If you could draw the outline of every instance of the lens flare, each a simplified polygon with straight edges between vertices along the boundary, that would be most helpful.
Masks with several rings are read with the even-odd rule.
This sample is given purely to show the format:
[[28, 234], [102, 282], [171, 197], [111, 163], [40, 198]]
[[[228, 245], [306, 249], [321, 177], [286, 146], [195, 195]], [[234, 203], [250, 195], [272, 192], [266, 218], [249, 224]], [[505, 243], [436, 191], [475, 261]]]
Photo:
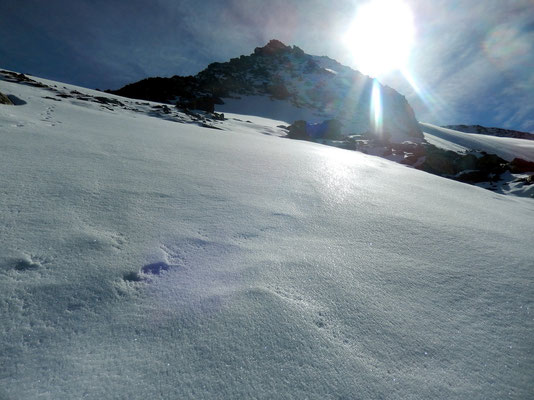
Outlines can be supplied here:
[[371, 95], [370, 118], [372, 131], [375, 133], [382, 134], [382, 122], [383, 118], [382, 103], [380, 85], [378, 81], [374, 78], [373, 82]]
[[401, 70], [403, 76], [413, 89], [418, 98], [419, 98], [429, 113], [437, 117], [440, 113], [450, 109], [450, 107], [441, 99], [435, 95], [429, 90], [420, 83], [418, 83], [414, 75], [410, 71], [410, 70], [406, 68]]
[[487, 36], [483, 43], [483, 48], [488, 57], [500, 68], [506, 68], [510, 63], [511, 59], [515, 65], [521, 65], [527, 62], [528, 57], [532, 50], [532, 44], [523, 36], [518, 28], [510, 24], [503, 24], [494, 28]]

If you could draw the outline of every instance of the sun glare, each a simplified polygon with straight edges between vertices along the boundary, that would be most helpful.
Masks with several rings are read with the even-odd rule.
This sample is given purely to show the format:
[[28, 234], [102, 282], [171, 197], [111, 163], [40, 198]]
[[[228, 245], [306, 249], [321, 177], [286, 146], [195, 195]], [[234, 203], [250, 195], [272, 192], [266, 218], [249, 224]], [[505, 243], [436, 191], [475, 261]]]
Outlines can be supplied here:
[[382, 131], [382, 101], [381, 96], [380, 85], [376, 79], [374, 79], [372, 88], [371, 99], [370, 116], [371, 126], [374, 132], [380, 134]]
[[376, 77], [395, 70], [400, 69], [406, 66], [413, 43], [415, 31], [411, 9], [401, 0], [372, 0], [358, 8], [357, 13], [350, 27], [344, 36], [343, 41], [352, 54], [355, 65], [362, 73]]

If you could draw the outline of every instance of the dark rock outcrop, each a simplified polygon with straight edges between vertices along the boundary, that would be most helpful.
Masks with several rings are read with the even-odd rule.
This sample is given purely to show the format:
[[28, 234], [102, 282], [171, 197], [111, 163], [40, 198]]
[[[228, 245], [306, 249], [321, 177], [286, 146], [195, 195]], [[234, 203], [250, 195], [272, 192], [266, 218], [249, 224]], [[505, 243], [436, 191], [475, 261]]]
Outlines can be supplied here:
[[0, 92], [0, 104], [7, 105], [13, 105], [12, 101], [10, 100], [8, 96]]
[[44, 88], [49, 88], [46, 84], [36, 81], [30, 78], [23, 74], [5, 70], [0, 70], [1, 75], [3, 80], [10, 82], [16, 83], [20, 83], [35, 87]]
[[514, 158], [510, 163], [510, 169], [512, 173], [521, 173], [534, 172], [534, 162], [527, 161], [519, 158]]
[[310, 138], [306, 130], [306, 121], [302, 120], [297, 120], [299, 121], [296, 121], [288, 127], [289, 132], [287, 136], [292, 139], [305, 140], [310, 140]]
[[464, 181], [467, 179], [481, 179], [477, 181], [484, 181], [489, 180], [493, 176], [498, 176], [508, 168], [508, 162], [496, 155], [481, 153], [478, 157], [473, 154], [461, 154], [451, 151], [441, 149], [432, 145], [427, 144], [424, 146], [425, 152], [425, 160], [419, 169], [438, 175], [451, 177], [460, 174], [463, 176], [458, 179]]
[[145, 100], [167, 103], [172, 101], [177, 97], [187, 99], [193, 99], [201, 89], [197, 78], [190, 76], [183, 77], [179, 76], [174, 76], [170, 78], [153, 77], [145, 79], [135, 83], [129, 84], [118, 90], [107, 90], [106, 92], [115, 94], [126, 97]]

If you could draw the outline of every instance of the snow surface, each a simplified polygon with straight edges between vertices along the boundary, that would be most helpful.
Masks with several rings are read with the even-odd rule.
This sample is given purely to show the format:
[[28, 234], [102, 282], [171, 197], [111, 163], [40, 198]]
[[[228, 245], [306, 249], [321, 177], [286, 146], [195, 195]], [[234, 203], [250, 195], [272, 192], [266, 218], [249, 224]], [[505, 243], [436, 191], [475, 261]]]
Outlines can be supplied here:
[[426, 123], [420, 123], [425, 139], [430, 143], [441, 148], [458, 152], [462, 152], [466, 149], [485, 151], [490, 154], [495, 154], [508, 161], [512, 161], [514, 158], [518, 157], [528, 161], [534, 161], [534, 142], [530, 140], [512, 138], [498, 137], [487, 135], [466, 133]]
[[530, 399], [534, 392], [533, 291], [534, 203], [529, 199], [502, 196], [483, 189], [448, 180], [361, 153], [276, 137], [278, 121], [231, 116], [217, 130], [156, 118], [147, 113], [116, 108], [112, 110], [74, 99], [50, 100], [47, 90], [0, 81], [0, 92], [16, 95], [28, 103], [21, 106], [0, 106], [0, 399], [197, 399], [201, 398], [374, 399]]

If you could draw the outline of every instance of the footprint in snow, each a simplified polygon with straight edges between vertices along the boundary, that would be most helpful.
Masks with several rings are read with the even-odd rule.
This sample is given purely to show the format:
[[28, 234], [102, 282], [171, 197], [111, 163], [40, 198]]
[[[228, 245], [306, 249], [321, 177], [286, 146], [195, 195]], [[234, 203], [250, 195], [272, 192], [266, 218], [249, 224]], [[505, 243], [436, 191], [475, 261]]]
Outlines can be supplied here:
[[164, 262], [157, 262], [155, 263], [149, 264], [142, 267], [141, 271], [146, 274], [160, 275], [163, 271], [168, 271], [171, 267], [170, 265]]
[[169, 271], [173, 266], [161, 261], [161, 262], [152, 263], [146, 265], [141, 268], [140, 273], [136, 272], [132, 272], [126, 273], [123, 277], [124, 281], [134, 282], [151, 281], [146, 276], [153, 275], [160, 275], [167, 271]]
[[204, 267], [209, 266], [218, 265], [234, 252], [236, 248], [234, 245], [219, 243], [195, 238], [191, 239], [181, 240], [172, 244], [161, 244], [160, 249], [162, 254], [160, 260], [144, 265], [137, 271], [131, 271], [122, 276], [124, 281], [131, 282], [145, 282], [150, 283], [156, 281], [154, 279], [165, 277], [164, 281], [177, 279], [173, 272], [178, 271], [188, 276], [189, 282], [198, 281], [203, 281], [197, 285], [208, 285], [209, 275], [216, 281], [227, 278], [223, 277], [224, 273], [214, 273], [206, 270], [202, 271]]

